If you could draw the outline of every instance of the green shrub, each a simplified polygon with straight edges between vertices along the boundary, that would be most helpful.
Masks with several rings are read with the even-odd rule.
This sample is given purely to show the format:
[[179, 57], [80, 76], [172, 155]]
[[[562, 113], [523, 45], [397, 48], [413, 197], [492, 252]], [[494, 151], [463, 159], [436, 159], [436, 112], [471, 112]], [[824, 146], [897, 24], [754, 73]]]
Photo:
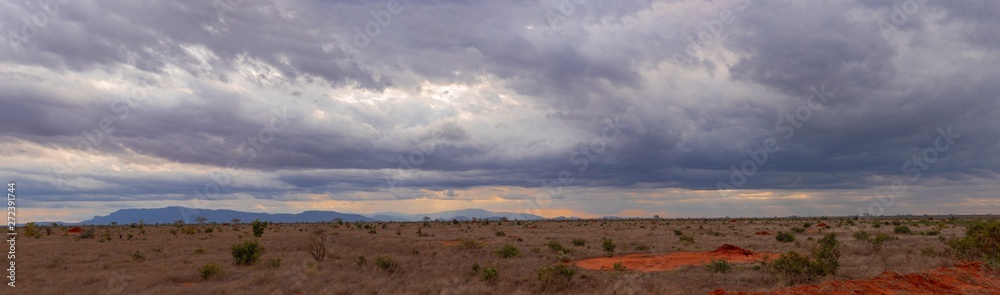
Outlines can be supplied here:
[[398, 264], [395, 260], [390, 257], [386, 256], [376, 256], [375, 263], [376, 267], [382, 270], [390, 273], [395, 272], [398, 268]]
[[732, 268], [732, 264], [725, 260], [718, 260], [712, 259], [710, 263], [707, 266], [709, 270], [710, 271], [714, 273], [724, 273], [728, 271]]
[[470, 238], [466, 238], [461, 240], [460, 245], [461, 248], [472, 250], [473, 249], [478, 249], [483, 248], [484, 244], [484, 243], [478, 240]]
[[146, 260], [146, 256], [141, 253], [142, 252], [136, 251], [131, 254], [131, 256], [134, 261], [141, 262]]
[[682, 235], [679, 239], [680, 241], [690, 243], [694, 243], [695, 241], [693, 237], [685, 235]]
[[562, 289], [570, 285], [570, 282], [575, 274], [575, 271], [564, 265], [558, 264], [556, 265], [547, 266], [538, 270], [537, 275], [538, 279], [541, 281], [543, 289], [547, 290], [554, 289]]
[[505, 244], [500, 248], [496, 250], [494, 252], [503, 258], [509, 258], [522, 256], [519, 250], [516, 246], [508, 244]]
[[902, 225], [894, 228], [894, 233], [899, 234], [912, 234], [912, 231], [908, 226]]
[[357, 265], [360, 267], [366, 266], [367, 262], [366, 257], [362, 255], [358, 257], [357, 261]]
[[501, 237], [506, 236], [506, 233], [502, 231], [496, 231], [495, 234], [496, 236], [500, 236]]
[[281, 259], [279, 258], [274, 258], [267, 260], [266, 265], [272, 268], [277, 268], [281, 266]]
[[775, 236], [776, 240], [780, 242], [793, 242], [794, 240], [794, 236], [792, 233], [784, 232], [779, 231]]
[[854, 239], [867, 242], [869, 238], [869, 233], [863, 230], [862, 230], [860, 231], [854, 232], [852, 236], [853, 236]]
[[611, 238], [603, 238], [602, 243], [602, 247], [604, 251], [608, 252], [609, 258], [613, 253], [616, 247], [616, 246]]
[[840, 252], [838, 248], [840, 244], [834, 233], [831, 233], [818, 240], [818, 245], [814, 252], [817, 261], [817, 265], [821, 274], [830, 275], [836, 275], [839, 265]]
[[202, 279], [206, 280], [212, 277], [223, 273], [222, 267], [214, 263], [208, 263], [198, 268], [199, 275]]
[[249, 240], [242, 243], [234, 244], [230, 248], [234, 261], [238, 265], [254, 265], [259, 259], [265, 249], [256, 241], [251, 241]]
[[634, 246], [634, 250], [636, 251], [645, 252], [650, 250], [650, 248], [649, 246], [644, 244], [642, 244]]
[[816, 262], [809, 259], [809, 258], [794, 251], [790, 251], [779, 256], [779, 258], [767, 264], [768, 268], [773, 272], [783, 276], [793, 282], [801, 282], [811, 280], [820, 275]]
[[482, 280], [487, 282], [494, 283], [499, 279], [499, 273], [497, 269], [489, 267], [488, 267], [484, 269], [481, 275]]
[[555, 241], [549, 241], [549, 242], [545, 244], [549, 249], [556, 253], [560, 253], [560, 254], [573, 252], [569, 249], [564, 247], [559, 243]]
[[257, 219], [252, 222], [252, 227], [253, 235], [256, 237], [261, 237], [269, 223], [265, 222], [262, 222], [258, 219]]
[[996, 269], [1000, 269], [1000, 222], [996, 221], [987, 222], [977, 221], [967, 226], [965, 236], [961, 238], [955, 238], [948, 242], [948, 245], [954, 249], [960, 258], [973, 259], [981, 259], [990, 267]]
[[38, 233], [38, 228], [34, 222], [29, 222], [25, 224], [25, 235], [28, 236], [33, 236], [40, 235], [39, 231]]
[[682, 231], [678, 230], [674, 230], [675, 237], [676, 236], [682, 236], [684, 233]]
[[797, 233], [803, 233], [805, 232], [805, 228], [798, 227], [795, 227], [791, 228], [791, 231]]
[[586, 240], [582, 238], [575, 238], [572, 240], [572, 244], [575, 246], [585, 246], [586, 242]]
[[622, 263], [624, 262], [617, 262], [613, 264], [613, 269], [617, 271], [623, 271], [627, 270], [626, 266]]
[[95, 236], [95, 230], [92, 228], [90, 228], [88, 229], [82, 233], [81, 232], [80, 238], [83, 239], [93, 239]]
[[928, 257], [936, 257], [937, 255], [937, 251], [932, 246], [928, 246], [922, 249], [921, 250], [921, 255]]

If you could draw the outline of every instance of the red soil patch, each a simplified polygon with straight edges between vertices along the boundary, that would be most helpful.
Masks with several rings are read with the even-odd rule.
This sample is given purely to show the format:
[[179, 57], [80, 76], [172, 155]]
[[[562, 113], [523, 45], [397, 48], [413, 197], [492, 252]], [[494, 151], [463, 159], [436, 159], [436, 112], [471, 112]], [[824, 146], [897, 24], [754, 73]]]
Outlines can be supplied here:
[[[980, 262], [963, 262], [954, 267], [945, 267], [934, 270], [928, 273], [914, 273], [902, 275], [887, 271], [869, 280], [857, 280], [833, 281], [815, 285], [805, 285], [779, 290], [769, 293], [786, 295], [795, 294], [936, 294], [1000, 294], [1000, 278], [989, 270]], [[769, 294], [767, 293], [740, 293], [730, 292], [720, 289], [709, 293], [718, 295], [729, 294]]]
[[73, 227], [67, 231], [67, 233], [76, 234], [82, 233], [82, 229], [79, 227]]
[[621, 256], [594, 258], [576, 261], [575, 265], [580, 268], [596, 270], [613, 270], [615, 263], [622, 263], [626, 269], [647, 272], [661, 271], [673, 269], [683, 266], [694, 266], [707, 264], [713, 260], [725, 260], [732, 263], [745, 263], [757, 261], [767, 261], [777, 257], [777, 254], [756, 253], [729, 244], [725, 244], [717, 249], [709, 252], [676, 252], [663, 255], [639, 254], [630, 254]]
[[772, 234], [767, 231], [759, 231], [754, 234], [756, 235], [770, 235]]
[[731, 223], [734, 223], [738, 221], [735, 219], [730, 220]]
[[815, 226], [819, 227], [827, 227], [827, 224], [823, 223], [820, 223]]
[[440, 243], [444, 245], [458, 245], [459, 243], [459, 241], [441, 241]]

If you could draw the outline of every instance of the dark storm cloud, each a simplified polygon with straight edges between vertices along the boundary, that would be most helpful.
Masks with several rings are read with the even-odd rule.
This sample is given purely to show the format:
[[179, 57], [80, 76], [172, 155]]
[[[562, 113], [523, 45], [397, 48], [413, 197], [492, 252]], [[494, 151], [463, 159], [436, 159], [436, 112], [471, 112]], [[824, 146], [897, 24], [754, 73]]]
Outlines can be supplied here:
[[[245, 182], [227, 187], [225, 193], [245, 193], [257, 198], [280, 198], [285, 192], [346, 194], [378, 191], [390, 186], [441, 191], [486, 186], [540, 187], [563, 171], [572, 172], [573, 186], [630, 189], [670, 188], [713, 189], [769, 137], [781, 146], [741, 188], [780, 189], [866, 189], [887, 184], [882, 177], [908, 177], [901, 167], [933, 145], [941, 127], [963, 136], [923, 173], [925, 181], [997, 178], [1000, 125], [996, 4], [982, 1], [927, 2], [896, 25], [894, 1], [814, 3], [751, 1], [653, 2], [623, 4], [607, 1], [587, 1], [567, 7], [573, 1], [464, 1], [402, 2], [400, 13], [381, 13], [388, 1], [322, 1], [293, 3], [248, 0], [220, 14], [209, 2], [70, 1], [15, 52], [7, 33], [0, 48], [0, 137], [71, 151], [107, 116], [116, 124], [95, 153], [128, 159], [141, 156], [181, 165], [205, 165], [181, 175], [119, 175], [114, 172], [72, 171], [65, 180], [74, 185], [59, 188], [48, 167], [16, 170], [29, 183], [38, 183], [49, 202], [74, 196], [88, 200], [119, 201], [164, 193], [175, 199], [212, 180], [203, 171], [240, 164], [231, 174]], [[35, 4], [0, 3], [3, 32], [20, 33], [23, 18], [43, 10]], [[112, 103], [134, 88], [148, 94], [120, 119]], [[801, 119], [815, 88], [831, 92], [830, 99]], [[615, 117], [628, 127], [611, 141], [601, 137]], [[372, 23], [380, 29], [366, 46], [357, 46], [355, 38]], [[694, 42], [699, 45], [690, 65], [675, 58]], [[276, 113], [289, 115], [281, 130], [267, 130]], [[728, 11], [736, 15], [722, 27], [712, 27]], [[880, 22], [894, 24], [891, 39]], [[271, 140], [261, 144], [262, 134], [273, 131]], [[422, 197], [402, 192], [396, 198]]]

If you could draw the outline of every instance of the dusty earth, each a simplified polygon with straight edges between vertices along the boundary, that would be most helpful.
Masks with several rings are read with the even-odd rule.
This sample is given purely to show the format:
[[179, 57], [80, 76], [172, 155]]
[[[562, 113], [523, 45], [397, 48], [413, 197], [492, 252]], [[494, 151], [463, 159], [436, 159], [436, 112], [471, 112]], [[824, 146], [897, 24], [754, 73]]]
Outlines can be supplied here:
[[989, 270], [980, 262], [963, 262], [954, 267], [943, 267], [927, 273], [914, 273], [902, 275], [888, 270], [875, 278], [864, 280], [832, 281], [814, 285], [803, 285], [767, 293], [755, 293], [729, 292], [722, 289], [709, 293], [713, 295], [736, 294], [779, 294], [783, 295], [800, 294], [960, 294], [1000, 294], [1000, 278]]
[[768, 261], [778, 257], [778, 254], [757, 253], [729, 244], [725, 244], [716, 249], [708, 252], [676, 252], [663, 255], [641, 254], [632, 254], [620, 256], [593, 258], [578, 261], [574, 264], [580, 268], [596, 270], [614, 270], [615, 263], [621, 263], [628, 270], [636, 270], [644, 272], [651, 272], [669, 270], [684, 266], [694, 266], [707, 264], [714, 260], [725, 260], [731, 263], [745, 263], [759, 261]]

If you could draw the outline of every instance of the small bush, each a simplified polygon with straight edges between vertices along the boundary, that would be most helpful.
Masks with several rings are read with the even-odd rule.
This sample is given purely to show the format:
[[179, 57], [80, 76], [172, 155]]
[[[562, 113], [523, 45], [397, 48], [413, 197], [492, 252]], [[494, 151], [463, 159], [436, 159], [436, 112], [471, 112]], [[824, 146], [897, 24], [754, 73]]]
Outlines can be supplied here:
[[362, 255], [358, 257], [357, 261], [357, 265], [360, 267], [366, 266], [367, 265], [367, 261], [365, 256]]
[[613, 264], [613, 269], [617, 271], [623, 271], [627, 270], [626, 266], [622, 263], [624, 262], [617, 262]]
[[570, 285], [569, 284], [576, 272], [565, 265], [559, 264], [544, 267], [538, 270], [537, 275], [538, 279], [541, 281], [543, 289], [547, 290], [552, 289], [562, 289]]
[[134, 261], [141, 262], [146, 260], [146, 256], [139, 252], [140, 251], [136, 251], [131, 254], [131, 256]]
[[206, 250], [202, 248], [198, 248], [197, 250], [196, 248], [193, 252], [197, 254], [205, 254], [206, 252]]
[[795, 227], [791, 228], [791, 231], [795, 233], [804, 233], [806, 229], [804, 228], [798, 227]]
[[682, 236], [684, 233], [682, 231], [678, 230], [674, 230], [675, 237], [676, 236]]
[[572, 251], [564, 247], [559, 243], [555, 241], [549, 241], [549, 242], [545, 244], [549, 249], [556, 253], [561, 253], [559, 254], [565, 253], [569, 253]]
[[95, 230], [92, 228], [90, 228], [83, 232], [80, 236], [81, 239], [93, 239], [95, 236]]
[[582, 238], [575, 238], [572, 240], [572, 244], [575, 246], [585, 246], [586, 242], [586, 240]]
[[500, 248], [496, 250], [494, 252], [503, 258], [509, 258], [522, 256], [519, 250], [516, 246], [508, 244], [505, 244]]
[[818, 245], [814, 252], [817, 262], [818, 272], [825, 275], [836, 275], [839, 265], [840, 252], [838, 248], [840, 244], [834, 233], [831, 233], [818, 240]]
[[258, 219], [257, 219], [252, 222], [252, 227], [253, 235], [258, 238], [261, 237], [269, 223], [265, 222], [262, 222]]
[[212, 277], [223, 273], [222, 267], [214, 263], [208, 263], [198, 268], [199, 275], [204, 281]]
[[478, 240], [469, 238], [461, 240], [460, 245], [461, 248], [472, 250], [475, 249], [480, 249], [484, 247], [484, 243]]
[[928, 257], [935, 257], [937, 256], [937, 252], [932, 246], [928, 246], [922, 249], [921, 250], [921, 255]]
[[502, 231], [496, 231], [495, 234], [496, 236], [500, 236], [501, 237], [506, 236], [506, 233]]
[[281, 259], [279, 258], [274, 258], [267, 260], [266, 265], [272, 268], [279, 268], [281, 265]]
[[793, 242], [795, 238], [793, 234], [792, 233], [784, 232], [779, 231], [775, 236], [776, 240], [780, 242]]
[[908, 226], [902, 225], [894, 228], [894, 233], [899, 234], [912, 234], [912, 231]]
[[313, 230], [308, 242], [307, 248], [307, 252], [317, 261], [322, 261], [325, 259], [326, 251], [325, 229], [321, 227], [318, 227]]
[[234, 244], [230, 248], [234, 261], [238, 265], [254, 265], [259, 259], [265, 249], [256, 241], [249, 241], [249, 240], [242, 243]]
[[484, 269], [481, 275], [482, 280], [487, 282], [494, 283], [499, 279], [499, 271], [494, 268], [488, 267]]
[[685, 235], [682, 235], [679, 239], [680, 241], [690, 243], [694, 243], [695, 241], [693, 237]]
[[794, 282], [808, 281], [818, 276], [818, 269], [815, 262], [810, 260], [809, 258], [794, 251], [790, 251], [779, 256], [779, 258], [767, 264], [770, 270], [787, 278]]
[[725, 260], [718, 260], [712, 259], [710, 263], [706, 266], [711, 272], [716, 273], [724, 273], [728, 271], [732, 268], [732, 264]]
[[611, 238], [604, 238], [602, 241], [602, 247], [604, 251], [608, 252], [609, 258], [613, 253], [616, 247], [616, 246]]
[[375, 263], [376, 267], [384, 271], [391, 273], [395, 272], [398, 268], [398, 264], [395, 260], [390, 257], [386, 256], [376, 256]]

